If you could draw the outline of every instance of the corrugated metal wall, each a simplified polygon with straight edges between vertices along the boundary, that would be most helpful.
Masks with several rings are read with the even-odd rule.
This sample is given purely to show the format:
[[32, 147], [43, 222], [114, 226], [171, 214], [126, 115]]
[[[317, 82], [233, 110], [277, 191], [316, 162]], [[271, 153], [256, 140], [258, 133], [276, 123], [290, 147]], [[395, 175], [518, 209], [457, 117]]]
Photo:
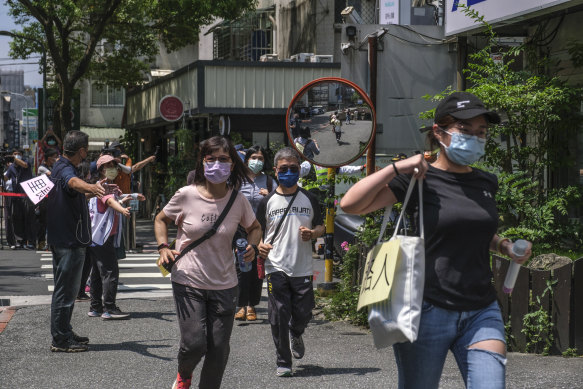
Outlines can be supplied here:
[[185, 105], [185, 109], [191, 108], [197, 106], [197, 68], [193, 67], [173, 78], [165, 79], [155, 82], [153, 86], [145, 88], [141, 92], [135, 93], [130, 92], [126, 97], [126, 127], [130, 128], [134, 125], [154, 120], [160, 117], [158, 104], [162, 97], [169, 95], [174, 95], [180, 98]]
[[[161, 98], [169, 94], [178, 96], [185, 104], [185, 108], [204, 113], [206, 108], [217, 114], [222, 109], [230, 110], [259, 109], [286, 109], [294, 95], [303, 85], [317, 78], [333, 76], [340, 77], [340, 65], [326, 64], [256, 63], [204, 61], [199, 61], [186, 70], [182, 69], [175, 76], [157, 81], [141, 90], [129, 92], [126, 98], [126, 128], [130, 129], [159, 120], [158, 104]], [[203, 85], [198, 85], [199, 71], [204, 72]], [[198, 100], [198, 87], [202, 88], [204, 102]], [[239, 114], [246, 114], [242, 110]]]
[[205, 71], [205, 107], [211, 108], [274, 109], [272, 108], [286, 109], [294, 95], [303, 85], [315, 79], [328, 76], [339, 76], [341, 69], [319, 68], [300, 68], [254, 67], [212, 66], [206, 66]]

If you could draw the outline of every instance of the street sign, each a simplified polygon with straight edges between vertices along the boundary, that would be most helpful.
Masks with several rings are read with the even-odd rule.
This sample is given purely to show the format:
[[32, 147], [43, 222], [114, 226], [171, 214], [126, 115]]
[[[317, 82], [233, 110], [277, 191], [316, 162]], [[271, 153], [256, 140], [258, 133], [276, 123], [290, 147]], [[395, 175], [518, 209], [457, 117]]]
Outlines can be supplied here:
[[162, 118], [167, 121], [172, 122], [179, 120], [183, 116], [184, 110], [184, 106], [180, 98], [172, 95], [168, 95], [163, 97], [160, 101], [159, 106], [159, 111]]
[[37, 108], [24, 108], [23, 107], [22, 112], [23, 117], [29, 116], [30, 117], [36, 117], [38, 116], [38, 112]]

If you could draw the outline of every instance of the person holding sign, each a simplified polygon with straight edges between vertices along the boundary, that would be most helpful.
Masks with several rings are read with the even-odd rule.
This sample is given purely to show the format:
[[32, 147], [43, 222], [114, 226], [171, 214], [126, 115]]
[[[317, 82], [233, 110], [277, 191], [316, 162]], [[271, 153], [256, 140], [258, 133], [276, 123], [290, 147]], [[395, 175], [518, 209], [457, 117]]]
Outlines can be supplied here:
[[51, 176], [54, 187], [49, 193], [47, 199], [47, 241], [52, 251], [53, 259], [54, 289], [51, 306], [51, 331], [52, 339], [51, 352], [80, 352], [88, 350], [89, 338], [74, 334], [71, 324], [71, 319], [75, 301], [80, 285], [86, 248], [91, 242], [91, 226], [85, 193], [100, 198], [106, 193], [100, 183], [89, 184], [79, 177], [76, 168], [83, 160], [87, 158], [89, 139], [88, 135], [80, 131], [69, 131], [64, 140], [64, 154], [54, 165]]
[[[425, 241], [425, 282], [422, 309], [417, 341], [393, 344], [399, 375], [399, 388], [437, 388], [448, 350], [454, 354], [466, 385], [473, 387], [504, 388], [506, 357], [504, 326], [493, 285], [489, 251], [497, 251], [520, 263], [526, 261], [531, 254], [530, 244], [524, 256], [517, 257], [510, 252], [511, 242], [497, 235], [498, 216], [495, 198], [498, 184], [496, 176], [471, 166], [483, 156], [489, 125], [501, 122], [498, 114], [485, 108], [483, 103], [474, 95], [464, 92], [456, 92], [444, 98], [436, 109], [434, 124], [428, 128], [428, 139], [433, 149], [440, 148], [437, 160], [429, 166], [421, 154], [394, 163], [358, 182], [345, 194], [340, 204], [345, 213], [364, 214], [404, 200], [406, 190], [412, 177], [423, 178], [423, 202]], [[409, 210], [417, 210], [419, 197], [416, 188], [412, 192]]]
[[259, 255], [265, 259], [265, 270], [268, 288], [268, 315], [271, 326], [271, 330], [276, 349], [277, 377], [287, 377], [292, 375], [292, 356], [299, 360], [304, 356], [305, 348], [302, 336], [311, 318], [314, 305], [313, 280], [313, 264], [311, 242], [324, 234], [325, 230], [317, 198], [312, 194], [298, 186], [300, 170], [300, 157], [296, 151], [288, 147], [277, 151], [274, 160], [275, 170], [279, 183], [278, 187], [261, 201], [257, 210], [257, 216], [264, 232], [263, 240], [259, 245]]

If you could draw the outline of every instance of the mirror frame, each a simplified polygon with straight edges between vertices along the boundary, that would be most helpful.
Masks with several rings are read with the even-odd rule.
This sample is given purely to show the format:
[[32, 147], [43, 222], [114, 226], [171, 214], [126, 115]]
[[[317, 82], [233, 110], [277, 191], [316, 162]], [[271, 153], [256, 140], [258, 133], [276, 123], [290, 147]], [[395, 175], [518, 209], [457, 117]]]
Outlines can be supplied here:
[[[371, 99], [365, 91], [356, 84], [346, 79], [338, 77], [323, 77], [314, 80], [306, 84], [296, 92], [289, 105], [286, 115], [286, 129], [287, 137], [292, 148], [298, 152], [301, 157], [313, 164], [324, 167], [331, 168], [335, 168], [347, 165], [355, 161], [367, 152], [376, 135], [376, 111]], [[293, 107], [294, 103], [298, 97], [303, 95], [309, 88], [317, 84], [325, 82], [334, 82], [347, 84], [358, 92], [362, 96], [364, 101], [371, 108], [372, 126], [372, 133], [365, 148], [358, 154], [345, 162], [336, 165], [324, 164], [318, 163], [311, 159], [305, 157], [303, 153], [298, 150], [295, 145], [292, 138], [290, 126], [290, 116], [293, 112]]]

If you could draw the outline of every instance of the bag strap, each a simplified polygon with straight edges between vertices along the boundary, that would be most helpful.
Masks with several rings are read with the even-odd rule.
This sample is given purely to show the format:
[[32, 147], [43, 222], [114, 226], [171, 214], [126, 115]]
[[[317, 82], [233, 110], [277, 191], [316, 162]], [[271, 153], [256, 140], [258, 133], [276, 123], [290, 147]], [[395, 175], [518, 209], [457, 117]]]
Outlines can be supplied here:
[[272, 245], [281, 227], [284, 220], [290, 209], [292, 204], [300, 190], [299, 187], [294, 194], [279, 222], [271, 239], [269, 244]]
[[[414, 186], [417, 181], [416, 177], [412, 177], [406, 193], [401, 212], [398, 219], [394, 229], [393, 238], [397, 235], [398, 230], [404, 215]], [[423, 179], [419, 179], [418, 192], [419, 190], [419, 211], [420, 233], [420, 237], [424, 239], [423, 206]], [[377, 243], [381, 243], [383, 238], [390, 215], [393, 207], [386, 206], [382, 221], [380, 233]]]
[[233, 204], [237, 196], [238, 192], [236, 189], [233, 189], [230, 197], [227, 204], [222, 212], [216, 221], [213, 225], [202, 237], [191, 243], [187, 247], [183, 249], [180, 253], [174, 260], [175, 262], [197, 246], [214, 235], [225, 218]]

